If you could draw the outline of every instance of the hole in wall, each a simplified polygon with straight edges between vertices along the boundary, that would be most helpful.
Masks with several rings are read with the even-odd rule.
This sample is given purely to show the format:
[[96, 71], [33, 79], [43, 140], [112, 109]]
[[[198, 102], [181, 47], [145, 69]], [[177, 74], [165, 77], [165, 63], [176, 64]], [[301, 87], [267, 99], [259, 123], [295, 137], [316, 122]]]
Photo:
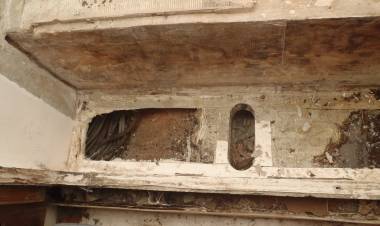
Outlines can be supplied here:
[[338, 126], [339, 135], [339, 139], [331, 139], [322, 155], [314, 156], [313, 162], [319, 167], [350, 168], [380, 168], [380, 110], [359, 110], [351, 112], [349, 116], [344, 120], [342, 124]]
[[93, 118], [89, 125], [86, 138], [85, 157], [92, 160], [103, 160], [108, 161], [116, 159], [131, 160], [149, 160], [153, 161], [163, 159], [170, 159], [180, 161], [190, 161], [193, 154], [200, 150], [197, 137], [200, 111], [197, 109], [174, 109], [145, 109], [116, 111], [106, 114], [99, 115]]
[[255, 118], [253, 109], [249, 105], [245, 104], [238, 104], [231, 110], [230, 119], [230, 131], [229, 148], [228, 155], [231, 166], [238, 170], [245, 170], [251, 167], [253, 163], [254, 157], [252, 157], [255, 147]]

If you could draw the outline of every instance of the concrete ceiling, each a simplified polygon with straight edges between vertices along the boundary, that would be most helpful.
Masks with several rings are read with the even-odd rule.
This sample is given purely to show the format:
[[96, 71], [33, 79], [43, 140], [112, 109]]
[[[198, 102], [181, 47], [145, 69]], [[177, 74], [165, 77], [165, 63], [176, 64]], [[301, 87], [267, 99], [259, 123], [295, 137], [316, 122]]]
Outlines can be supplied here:
[[196, 87], [239, 85], [269, 85], [294, 87], [312, 86], [338, 88], [336, 87], [380, 86], [380, 17], [372, 18], [355, 18], [290, 21], [221, 23], [208, 24], [204, 23], [151, 26], [75, 31], [50, 32], [36, 34], [30, 31], [8, 33], [7, 40], [25, 53], [41, 66], [66, 83], [78, 89], [93, 89], [148, 88]]

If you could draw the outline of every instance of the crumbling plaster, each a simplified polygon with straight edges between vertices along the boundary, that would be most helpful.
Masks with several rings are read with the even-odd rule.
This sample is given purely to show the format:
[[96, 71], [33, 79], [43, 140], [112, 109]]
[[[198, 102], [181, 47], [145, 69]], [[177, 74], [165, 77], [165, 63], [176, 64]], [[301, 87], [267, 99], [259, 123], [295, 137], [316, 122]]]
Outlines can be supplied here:
[[[207, 144], [205, 150], [200, 151], [213, 157], [217, 150], [217, 141], [228, 142], [229, 123], [230, 111], [236, 104], [243, 103], [250, 105], [254, 110], [257, 123], [262, 122], [270, 122], [270, 139], [269, 144], [273, 157], [273, 166], [280, 167], [306, 168], [311, 167], [321, 167], [313, 162], [313, 157], [323, 154], [330, 140], [336, 140], [339, 135], [339, 125], [354, 111], [362, 109], [379, 109], [380, 101], [375, 98], [368, 89], [357, 89], [356, 91], [326, 92], [314, 90], [306, 91], [291, 91], [273, 87], [260, 88], [254, 87], [222, 87], [216, 88], [181, 89], [169, 91], [165, 94], [150, 95], [127, 90], [115, 92], [91, 91], [81, 91], [82, 108], [79, 112], [78, 117], [81, 127], [85, 130], [92, 117], [115, 110], [138, 109], [148, 106], [152, 108], [197, 108], [202, 109], [204, 117], [204, 132], [203, 142]], [[84, 144], [76, 146], [72, 153], [81, 159]], [[257, 133], [256, 143], [263, 147], [265, 137]], [[360, 93], [360, 100], [349, 100], [356, 93]], [[78, 136], [80, 142], [86, 140], [83, 132], [82, 137]]]

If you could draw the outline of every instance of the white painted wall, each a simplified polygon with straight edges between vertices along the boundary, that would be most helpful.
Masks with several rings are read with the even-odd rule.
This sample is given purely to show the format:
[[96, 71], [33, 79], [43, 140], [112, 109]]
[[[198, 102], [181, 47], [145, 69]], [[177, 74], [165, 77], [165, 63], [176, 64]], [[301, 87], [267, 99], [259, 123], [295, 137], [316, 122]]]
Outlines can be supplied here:
[[73, 120], [63, 114], [17, 85], [17, 84], [10, 81], [0, 74], [0, 166], [7, 167], [30, 168], [44, 168], [61, 170], [65, 168], [65, 163], [68, 156], [69, 148], [73, 126], [74, 124]]

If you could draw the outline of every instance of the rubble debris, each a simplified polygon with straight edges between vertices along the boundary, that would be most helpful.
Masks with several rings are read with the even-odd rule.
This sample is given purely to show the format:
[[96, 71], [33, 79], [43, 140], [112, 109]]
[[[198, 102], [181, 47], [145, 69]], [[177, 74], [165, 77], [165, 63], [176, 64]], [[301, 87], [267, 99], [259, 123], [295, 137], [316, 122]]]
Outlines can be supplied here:
[[328, 202], [328, 208], [329, 212], [342, 213], [358, 213], [359, 209], [359, 201], [354, 202], [350, 200], [336, 199], [330, 199]]
[[308, 122], [306, 122], [303, 124], [302, 131], [306, 133], [307, 132], [311, 129], [311, 124]]
[[299, 118], [302, 118], [302, 114], [303, 115], [301, 107], [297, 105], [297, 114]]
[[376, 211], [378, 206], [378, 202], [377, 201], [369, 200], [360, 200], [359, 204], [359, 208], [358, 212], [362, 215], [366, 215], [375, 214], [375, 210]]
[[250, 106], [243, 104], [239, 104], [234, 107], [231, 112], [230, 131], [230, 136], [229, 159], [230, 163], [234, 168], [239, 170], [243, 170], [247, 169], [252, 166], [254, 158], [253, 154], [255, 150], [255, 119], [253, 111]]
[[352, 168], [380, 168], [380, 110], [360, 110], [352, 112], [346, 120], [339, 127], [339, 138], [336, 142], [331, 139], [323, 154], [314, 157], [314, 163], [320, 166], [327, 167]]
[[197, 159], [193, 156], [187, 156], [190, 147], [192, 149], [191, 153], [197, 155], [200, 150], [196, 141], [196, 137], [199, 123], [198, 120], [198, 111], [195, 109], [138, 109], [140, 110], [117, 111], [107, 114], [100, 115], [95, 117], [90, 124], [87, 133], [86, 148], [85, 153], [86, 157], [92, 160], [105, 160], [107, 161], [116, 159], [145, 160], [155, 161], [162, 159], [171, 159], [181, 161]]
[[380, 100], [380, 88], [376, 89], [372, 89], [370, 90], [370, 94], [372, 94], [376, 100]]
[[355, 92], [348, 94], [349, 93], [344, 93], [342, 94], [343, 98], [343, 100], [348, 101], [346, 102], [350, 102], [352, 101], [356, 103], [360, 101], [362, 98], [361, 92]]
[[330, 154], [329, 152], [325, 152], [326, 158], [330, 164], [333, 164], [333, 158]]

